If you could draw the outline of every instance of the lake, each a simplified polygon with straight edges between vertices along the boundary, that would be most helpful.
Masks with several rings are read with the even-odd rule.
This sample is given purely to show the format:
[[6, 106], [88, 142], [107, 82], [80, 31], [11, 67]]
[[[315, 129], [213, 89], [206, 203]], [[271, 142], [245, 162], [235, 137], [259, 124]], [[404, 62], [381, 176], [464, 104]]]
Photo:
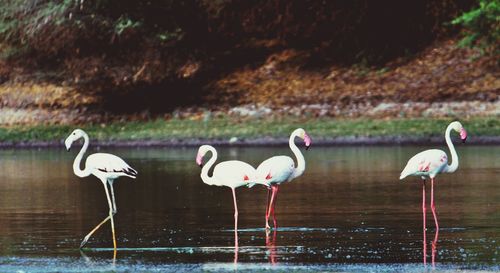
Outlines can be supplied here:
[[[435, 194], [440, 230], [436, 243], [433, 217], [428, 202], [426, 256], [427, 266], [423, 266], [422, 195], [422, 181], [415, 176], [399, 181], [399, 174], [410, 157], [429, 146], [371, 146], [319, 147], [313, 145], [309, 151], [303, 150], [307, 164], [304, 175], [280, 187], [276, 208], [279, 229], [267, 233], [263, 229], [267, 190], [261, 186], [237, 189], [239, 213], [238, 249], [234, 248], [233, 203], [230, 188], [205, 185], [200, 178], [200, 169], [195, 163], [197, 148], [157, 148], [101, 149], [119, 156], [140, 172], [137, 179], [121, 178], [114, 183], [118, 212], [115, 216], [118, 247], [117, 256], [114, 260], [110, 225], [106, 224], [94, 234], [82, 252], [78, 248], [84, 236], [109, 213], [102, 184], [96, 177], [78, 178], [73, 174], [72, 163], [79, 147], [69, 152], [62, 149], [0, 149], [0, 272], [98, 272], [103, 271], [126, 272], [238, 271], [249, 272], [265, 270], [280, 272], [398, 272], [402, 271], [419, 272], [431, 269], [433, 259], [436, 271], [475, 270], [498, 271], [500, 256], [500, 146], [471, 146], [457, 144], [460, 166], [456, 173], [439, 175], [436, 180]], [[218, 147], [219, 161], [234, 159], [243, 160], [255, 166], [268, 157], [279, 154], [292, 155], [288, 147]], [[99, 152], [98, 148], [90, 146], [89, 152]], [[430, 201], [430, 182], [426, 201]]]

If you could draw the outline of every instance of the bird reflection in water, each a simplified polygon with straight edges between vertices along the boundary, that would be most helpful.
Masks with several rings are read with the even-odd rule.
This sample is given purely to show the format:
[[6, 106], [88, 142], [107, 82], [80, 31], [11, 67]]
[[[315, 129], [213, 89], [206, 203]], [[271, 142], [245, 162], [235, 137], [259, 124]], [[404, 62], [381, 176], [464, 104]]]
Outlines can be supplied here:
[[[431, 264], [434, 269], [435, 266], [437, 249], [437, 243], [439, 235], [439, 231], [437, 228], [435, 231], [435, 235], [433, 240], [431, 243]], [[427, 264], [427, 250], [426, 233], [424, 229], [423, 251], [423, 261], [425, 267]]]
[[439, 233], [439, 229], [436, 229], [435, 234], [435, 235], [434, 239], [432, 243], [431, 258], [432, 266], [434, 269], [435, 265], [436, 256], [437, 248], [437, 244]]
[[277, 229], [273, 229], [272, 234], [272, 239], [270, 235], [271, 233], [271, 231], [267, 229], [266, 230], [266, 247], [269, 258], [269, 263], [270, 261], [271, 265], [276, 265], [277, 261], [276, 263], [276, 245]]

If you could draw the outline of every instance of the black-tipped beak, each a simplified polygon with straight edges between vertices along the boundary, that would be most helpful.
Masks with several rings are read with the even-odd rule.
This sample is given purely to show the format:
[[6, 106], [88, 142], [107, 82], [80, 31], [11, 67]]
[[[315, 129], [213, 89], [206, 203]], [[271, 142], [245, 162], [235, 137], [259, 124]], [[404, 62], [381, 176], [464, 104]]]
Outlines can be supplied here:
[[203, 164], [198, 164], [201, 169], [203, 166]]
[[465, 143], [467, 138], [467, 137], [463, 139], [462, 138], [462, 143]]
[[71, 148], [67, 148], [67, 152], [69, 152]]
[[306, 150], [309, 150], [310, 146], [311, 145], [307, 146], [306, 145]]

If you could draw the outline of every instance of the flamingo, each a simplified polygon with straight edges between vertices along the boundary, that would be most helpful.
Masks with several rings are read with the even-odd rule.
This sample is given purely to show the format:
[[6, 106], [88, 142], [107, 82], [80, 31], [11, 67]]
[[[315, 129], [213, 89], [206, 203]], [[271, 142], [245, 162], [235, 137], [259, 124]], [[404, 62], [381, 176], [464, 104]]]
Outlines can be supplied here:
[[[266, 185], [268, 189], [266, 205], [265, 226], [266, 229], [271, 229], [268, 223], [271, 212], [273, 216], [274, 227], [277, 228], [276, 219], [274, 213], [276, 200], [279, 189], [279, 185], [284, 182], [288, 182], [302, 175], [305, 170], [305, 159], [294, 141], [296, 137], [303, 139], [307, 150], [310, 146], [311, 142], [311, 138], [306, 133], [304, 129], [300, 128], [293, 131], [289, 139], [289, 146], [297, 160], [297, 166], [295, 167], [294, 161], [291, 157], [282, 155], [278, 156], [274, 156], [262, 162], [257, 168], [257, 173], [258, 181], [262, 181]], [[270, 202], [269, 197], [270, 191], [272, 191]]]
[[426, 178], [429, 177], [431, 181], [431, 206], [436, 228], [435, 241], [437, 241], [439, 225], [435, 208], [434, 197], [434, 178], [440, 173], [452, 173], [456, 171], [459, 165], [458, 155], [450, 138], [450, 132], [453, 130], [459, 133], [461, 140], [465, 143], [467, 136], [467, 132], [459, 121], [454, 121], [447, 126], [445, 134], [445, 139], [451, 155], [452, 163], [448, 166], [448, 157], [444, 151], [437, 149], [432, 149], [426, 150], [417, 154], [410, 159], [400, 175], [400, 181], [408, 176], [420, 176], [423, 180], [422, 201], [423, 221], [424, 243], [424, 265], [426, 262], [426, 248], [425, 244], [426, 240], [426, 204], [425, 200], [426, 184]]
[[[76, 129], [65, 139], [65, 145], [68, 151], [69, 151], [73, 142], [81, 138], [85, 140], [82, 148], [76, 157], [73, 164], [73, 170], [76, 176], [81, 177], [85, 177], [93, 175], [100, 179], [103, 184], [109, 207], [109, 216], [107, 217], [85, 236], [79, 247], [81, 248], [85, 245], [91, 236], [98, 228], [109, 220], [111, 221], [113, 244], [115, 252], [116, 253], [117, 246], [115, 236], [114, 220], [113, 217], [117, 210], [114, 193], [113, 184], [114, 180], [122, 176], [129, 177], [135, 179], [138, 172], [132, 168], [123, 160], [115, 155], [104, 153], [97, 153], [89, 155], [85, 163], [85, 169], [80, 169], [80, 165], [82, 158], [88, 147], [89, 143], [89, 137], [82, 129]], [[107, 185], [109, 185], [111, 193], [111, 200], [108, 190]]]
[[[208, 174], [208, 172], [217, 160], [217, 151], [213, 146], [207, 145], [201, 145], [199, 148], [196, 158], [196, 162], [202, 169], [200, 177], [205, 184], [219, 186], [225, 186], [231, 188], [234, 205], [234, 216], [235, 244], [237, 247], [237, 230], [238, 214], [237, 201], [235, 191], [236, 187], [246, 186], [251, 187], [257, 183], [255, 173], [256, 169], [246, 162], [235, 160], [226, 161], [218, 163], [215, 167], [211, 178]], [[212, 156], [204, 166], [203, 164], [203, 158], [207, 152], [211, 152]]]

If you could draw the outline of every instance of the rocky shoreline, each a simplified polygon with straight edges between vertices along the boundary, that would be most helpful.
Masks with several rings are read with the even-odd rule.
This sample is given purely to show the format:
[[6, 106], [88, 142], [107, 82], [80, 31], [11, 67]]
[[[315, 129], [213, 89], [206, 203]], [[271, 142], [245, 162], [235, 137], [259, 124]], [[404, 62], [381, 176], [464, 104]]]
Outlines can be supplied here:
[[365, 103], [351, 104], [343, 106], [324, 104], [319, 104], [292, 106], [286, 106], [275, 108], [268, 106], [251, 104], [228, 108], [209, 109], [201, 107], [180, 108], [167, 115], [155, 116], [148, 113], [129, 115], [121, 115], [106, 113], [97, 113], [80, 109], [19, 109], [7, 107], [0, 108], [0, 126], [57, 124], [64, 125], [70, 125], [90, 123], [103, 123], [117, 121], [144, 120], [152, 118], [174, 118], [187, 119], [208, 118], [222, 116], [249, 118], [261, 118], [286, 116], [311, 118], [322, 117], [349, 118], [429, 118], [441, 118], [500, 117], [500, 99], [493, 101], [461, 101], [439, 102], [382, 102], [377, 104]]
[[[163, 147], [194, 147], [205, 144], [230, 147], [274, 146], [283, 146], [288, 144], [288, 138], [278, 138], [267, 137], [263, 138], [252, 138], [238, 139], [234, 138], [228, 139], [199, 139], [195, 138], [187, 139], [144, 140], [135, 140], [131, 141], [125, 140], [103, 141], [94, 141], [90, 146], [99, 147], [136, 148]], [[393, 145], [441, 145], [445, 143], [443, 136], [423, 136], [419, 137], [409, 136], [375, 136], [371, 137], [361, 136], [347, 136], [345, 137], [319, 138], [313, 138], [313, 146], [329, 146], [376, 145], [390, 146]], [[58, 141], [45, 141], [11, 142], [0, 142], [0, 149], [19, 148], [64, 148], [63, 140]], [[472, 136], [467, 141], [467, 145], [500, 145], [500, 136]]]

